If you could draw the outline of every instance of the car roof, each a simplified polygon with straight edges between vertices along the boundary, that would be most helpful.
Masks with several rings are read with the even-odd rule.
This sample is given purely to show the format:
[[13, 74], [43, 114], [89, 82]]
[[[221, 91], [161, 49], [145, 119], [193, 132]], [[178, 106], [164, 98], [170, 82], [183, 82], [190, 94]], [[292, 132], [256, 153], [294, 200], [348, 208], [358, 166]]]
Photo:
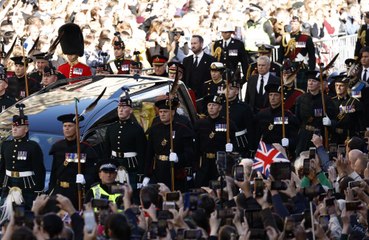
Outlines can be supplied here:
[[[110, 76], [102, 76], [97, 79], [89, 78], [73, 84], [61, 86], [45, 91], [42, 90], [20, 101], [25, 105], [24, 112], [28, 116], [32, 132], [44, 132], [54, 134], [62, 134], [62, 122], [58, 127], [54, 124], [57, 117], [63, 114], [74, 113], [76, 104], [80, 115], [84, 109], [85, 109], [98, 97], [106, 86], [106, 90], [94, 109], [84, 115], [85, 120], [80, 123], [81, 135], [95, 123], [96, 119], [104, 115], [117, 107], [117, 103], [120, 97], [124, 92], [122, 88], [128, 88], [130, 96], [134, 102], [142, 97], [149, 91], [156, 91], [159, 93], [154, 95], [158, 97], [162, 94], [164, 88], [169, 88], [167, 83], [172, 82], [170, 79], [157, 77], [141, 77], [126, 75], [114, 75]], [[18, 110], [14, 105], [0, 114], [1, 131], [7, 131], [11, 129], [13, 115], [19, 114]]]

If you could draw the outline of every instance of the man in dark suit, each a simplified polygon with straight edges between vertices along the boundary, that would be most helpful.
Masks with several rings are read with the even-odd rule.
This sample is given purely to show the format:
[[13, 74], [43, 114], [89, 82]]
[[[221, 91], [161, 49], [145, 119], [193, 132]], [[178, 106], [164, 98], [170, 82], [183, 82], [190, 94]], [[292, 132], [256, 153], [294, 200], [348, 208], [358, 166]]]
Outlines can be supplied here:
[[355, 48], [355, 59], [359, 57], [360, 51], [364, 46], [369, 46], [369, 11], [368, 11], [363, 14], [364, 16], [364, 18], [365, 24], [362, 25], [359, 31]]
[[191, 49], [194, 54], [187, 57], [183, 59], [183, 65], [185, 69], [184, 76], [184, 82], [186, 86], [194, 91], [196, 99], [202, 98], [204, 95], [204, 82], [212, 78], [209, 71], [211, 63], [215, 62], [215, 58], [207, 54], [203, 50], [203, 45], [204, 39], [199, 35], [193, 35], [191, 41]]
[[269, 72], [270, 68], [270, 61], [269, 57], [265, 56], [260, 56], [257, 60], [257, 65], [258, 75], [254, 75], [249, 78], [247, 85], [246, 95], [245, 98], [245, 102], [249, 104], [252, 109], [255, 114], [262, 108], [268, 107], [268, 99], [264, 89], [265, 86], [270, 83], [280, 84], [280, 80], [278, 77], [274, 76]]
[[244, 43], [237, 39], [231, 37], [234, 32], [235, 28], [228, 23], [220, 29], [223, 40], [218, 40], [214, 42], [212, 50], [212, 54], [218, 61], [223, 63], [227, 68], [235, 72], [238, 66], [238, 63], [241, 63], [242, 69], [243, 74], [246, 74], [248, 67], [248, 55], [245, 49]]

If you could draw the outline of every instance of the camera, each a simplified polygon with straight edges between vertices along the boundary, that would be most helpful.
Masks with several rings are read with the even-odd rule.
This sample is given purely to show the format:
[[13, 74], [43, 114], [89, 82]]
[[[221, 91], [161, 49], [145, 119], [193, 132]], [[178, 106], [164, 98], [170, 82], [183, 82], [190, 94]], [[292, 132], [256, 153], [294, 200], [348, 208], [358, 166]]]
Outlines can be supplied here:
[[264, 193], [264, 183], [262, 178], [255, 178], [254, 181], [254, 186], [255, 196], [256, 198], [263, 197]]
[[310, 174], [310, 158], [305, 158], [303, 161], [303, 174], [306, 176]]
[[25, 219], [25, 207], [22, 203], [22, 205], [18, 205], [14, 204], [13, 206], [14, 216], [15, 224], [18, 225], [22, 225], [24, 223]]
[[271, 182], [271, 190], [286, 190], [288, 187], [286, 183], [279, 180], [277, 181], [275, 181]]
[[341, 154], [344, 158], [346, 154], [346, 146], [343, 144], [339, 144], [337, 147], [337, 154]]
[[196, 210], [197, 209], [198, 201], [198, 195], [195, 193], [185, 193], [184, 202], [184, 209], [188, 209], [192, 211]]
[[329, 144], [329, 158], [332, 159], [337, 156], [337, 144]]
[[97, 199], [95, 198], [91, 200], [91, 206], [94, 208], [105, 209], [109, 208], [109, 200], [107, 199]]
[[167, 193], [166, 193], [165, 197], [166, 201], [168, 201], [175, 202], [179, 200], [180, 196], [179, 192], [169, 192]]
[[361, 181], [351, 181], [348, 183], [348, 187], [351, 189], [355, 187], [360, 187], [361, 183]]
[[359, 201], [346, 201], [346, 211], [354, 211], [359, 210], [361, 202]]
[[234, 209], [230, 208], [225, 208], [223, 209], [218, 209], [217, 211], [217, 215], [219, 219], [233, 218], [234, 216]]
[[244, 181], [244, 169], [243, 165], [236, 165], [235, 167], [234, 165], [233, 175], [235, 180], [242, 182]]
[[216, 163], [218, 170], [220, 173], [224, 173], [224, 172], [227, 168], [227, 159], [226, 152], [224, 151], [218, 151], [217, 154], [216, 159]]
[[286, 221], [284, 228], [286, 238], [292, 238], [296, 237], [294, 235], [295, 222], [293, 217], [288, 217], [287, 216]]
[[270, 174], [273, 176], [274, 180], [290, 180], [291, 178], [291, 163], [289, 162], [275, 162], [270, 165]]
[[176, 205], [175, 202], [163, 202], [162, 207], [163, 210], [176, 209]]
[[166, 237], [167, 233], [167, 229], [168, 225], [166, 220], [164, 219], [159, 219], [158, 222], [157, 232], [159, 237]]
[[209, 180], [209, 187], [214, 190], [221, 189], [223, 186], [223, 189], [226, 185], [224, 181], [223, 180], [222, 185], [220, 181], [215, 180], [211, 180], [210, 182]]
[[202, 233], [200, 229], [188, 229], [190, 230], [185, 230], [184, 233], [184, 239], [188, 240], [191, 239], [200, 239], [202, 237]]
[[311, 147], [310, 149], [309, 147], [309, 159], [315, 159], [316, 155], [316, 148], [315, 147]]

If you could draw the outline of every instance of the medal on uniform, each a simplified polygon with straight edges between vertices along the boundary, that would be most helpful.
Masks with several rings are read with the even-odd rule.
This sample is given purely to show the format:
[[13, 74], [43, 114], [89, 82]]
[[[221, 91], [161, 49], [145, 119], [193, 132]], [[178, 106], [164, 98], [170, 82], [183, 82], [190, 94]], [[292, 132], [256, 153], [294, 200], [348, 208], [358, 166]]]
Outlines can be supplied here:
[[168, 141], [164, 138], [161, 143], [162, 146], [164, 147], [167, 143]]
[[271, 123], [268, 127], [268, 128], [270, 131], [273, 130], [274, 125], [272, 124]]
[[27, 158], [27, 151], [18, 151], [17, 161], [18, 160], [26, 160]]
[[83, 69], [81, 68], [74, 68], [73, 70], [73, 74], [78, 75], [82, 75], [83, 71]]
[[317, 117], [322, 117], [323, 115], [323, 109], [314, 109], [314, 116]]
[[213, 131], [209, 134], [209, 138], [211, 139], [214, 138], [215, 134]]

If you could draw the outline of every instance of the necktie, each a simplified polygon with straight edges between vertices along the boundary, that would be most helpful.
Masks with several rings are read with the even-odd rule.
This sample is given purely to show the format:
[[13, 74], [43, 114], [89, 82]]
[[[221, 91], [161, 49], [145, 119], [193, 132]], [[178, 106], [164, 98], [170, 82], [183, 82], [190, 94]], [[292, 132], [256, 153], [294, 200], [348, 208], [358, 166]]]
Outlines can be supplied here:
[[224, 48], [227, 48], [228, 44], [227, 45], [227, 41], [225, 41], [224, 46]]
[[365, 69], [364, 72], [363, 77], [363, 81], [367, 81], [367, 69]]
[[262, 74], [260, 79], [259, 94], [262, 95], [263, 95], [263, 87], [264, 83]]
[[198, 56], [195, 56], [195, 60], [193, 64], [194, 67], [197, 67], [198, 65]]

